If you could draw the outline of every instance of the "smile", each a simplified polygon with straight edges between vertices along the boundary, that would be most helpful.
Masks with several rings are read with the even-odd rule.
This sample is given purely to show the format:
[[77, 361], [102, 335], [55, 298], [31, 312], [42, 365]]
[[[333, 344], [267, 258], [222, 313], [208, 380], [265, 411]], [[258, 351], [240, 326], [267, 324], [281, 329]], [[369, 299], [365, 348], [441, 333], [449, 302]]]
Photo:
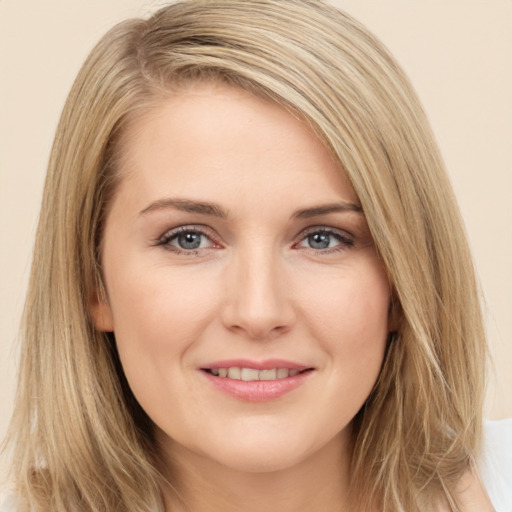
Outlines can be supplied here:
[[212, 375], [224, 378], [246, 381], [270, 381], [292, 377], [302, 372], [297, 369], [280, 368], [257, 370], [259, 369], [249, 368], [231, 367], [229, 368], [214, 368], [204, 370]]
[[276, 399], [304, 385], [315, 372], [315, 368], [282, 360], [275, 359], [261, 362], [242, 360], [219, 361], [199, 368], [215, 390], [238, 400], [253, 402], [263, 402]]

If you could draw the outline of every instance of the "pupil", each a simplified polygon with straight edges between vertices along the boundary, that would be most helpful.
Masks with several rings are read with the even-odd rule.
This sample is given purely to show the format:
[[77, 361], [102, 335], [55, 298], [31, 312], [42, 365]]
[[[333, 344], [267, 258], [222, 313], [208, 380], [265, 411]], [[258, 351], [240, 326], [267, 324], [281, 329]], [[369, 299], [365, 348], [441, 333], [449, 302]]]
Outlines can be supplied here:
[[311, 248], [320, 249], [324, 249], [329, 247], [330, 239], [330, 235], [323, 233], [318, 233], [311, 235], [308, 237], [308, 241]]
[[181, 248], [190, 250], [199, 248], [201, 241], [201, 235], [197, 233], [185, 233], [187, 234], [179, 235], [178, 242]]

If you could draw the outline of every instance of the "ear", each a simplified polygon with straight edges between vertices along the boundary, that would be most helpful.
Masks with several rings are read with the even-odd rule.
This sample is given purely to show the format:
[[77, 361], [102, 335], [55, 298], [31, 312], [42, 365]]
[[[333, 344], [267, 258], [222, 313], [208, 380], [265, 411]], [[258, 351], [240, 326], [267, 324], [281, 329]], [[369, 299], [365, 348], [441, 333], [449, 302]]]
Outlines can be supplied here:
[[111, 308], [106, 299], [96, 292], [95, 292], [89, 302], [89, 312], [94, 325], [97, 330], [104, 332], [114, 332], [114, 322]]

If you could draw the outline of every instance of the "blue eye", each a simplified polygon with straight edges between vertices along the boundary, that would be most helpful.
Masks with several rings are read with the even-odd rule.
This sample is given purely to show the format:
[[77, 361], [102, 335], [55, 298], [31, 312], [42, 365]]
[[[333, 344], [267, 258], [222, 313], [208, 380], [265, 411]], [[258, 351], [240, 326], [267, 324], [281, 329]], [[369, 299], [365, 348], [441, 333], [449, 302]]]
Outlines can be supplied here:
[[354, 241], [349, 236], [340, 232], [324, 229], [317, 229], [306, 234], [299, 244], [299, 246], [319, 251], [330, 252], [329, 250], [340, 250], [354, 246]]
[[160, 241], [160, 245], [165, 246], [171, 250], [178, 252], [193, 252], [202, 249], [211, 247], [214, 245], [210, 238], [199, 230], [184, 227], [167, 233]]
[[202, 241], [203, 235], [198, 233], [192, 232], [187, 233], [178, 235], [175, 239], [177, 245], [182, 249], [188, 250], [192, 250], [200, 248]]
[[[192, 227], [183, 226], [168, 232], [159, 240], [158, 244], [176, 253], [189, 254], [193, 254], [202, 249], [207, 249], [219, 247], [211, 237], [199, 229]], [[350, 235], [342, 231], [332, 229], [320, 228], [314, 228], [302, 235], [296, 247], [309, 249], [319, 253], [323, 253], [327, 254], [331, 252], [341, 251], [354, 246], [354, 240]]]
[[321, 233], [316, 233], [308, 236], [307, 239], [309, 246], [314, 249], [323, 249], [330, 248], [332, 243], [338, 242], [328, 233], [323, 232]]

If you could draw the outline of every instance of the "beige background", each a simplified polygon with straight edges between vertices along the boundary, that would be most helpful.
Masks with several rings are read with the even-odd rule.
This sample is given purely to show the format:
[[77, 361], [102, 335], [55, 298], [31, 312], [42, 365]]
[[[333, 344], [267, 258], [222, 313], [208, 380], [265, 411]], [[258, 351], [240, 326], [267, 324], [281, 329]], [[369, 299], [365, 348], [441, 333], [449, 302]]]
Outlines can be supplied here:
[[[512, 411], [512, 188], [512, 0], [335, 0], [334, 3], [365, 23], [388, 45], [413, 81], [429, 115], [449, 169], [466, 223], [487, 305], [487, 324], [495, 365], [494, 376], [490, 380], [486, 415], [491, 418], [512, 417]], [[112, 24], [123, 18], [146, 14], [164, 1], [141, 0], [0, 0], [0, 221], [0, 376], [0, 438], [5, 430], [13, 401], [16, 351], [13, 346], [23, 302], [46, 163], [59, 113], [78, 68], [92, 46]]]

